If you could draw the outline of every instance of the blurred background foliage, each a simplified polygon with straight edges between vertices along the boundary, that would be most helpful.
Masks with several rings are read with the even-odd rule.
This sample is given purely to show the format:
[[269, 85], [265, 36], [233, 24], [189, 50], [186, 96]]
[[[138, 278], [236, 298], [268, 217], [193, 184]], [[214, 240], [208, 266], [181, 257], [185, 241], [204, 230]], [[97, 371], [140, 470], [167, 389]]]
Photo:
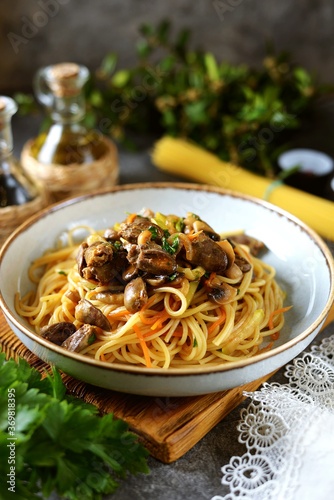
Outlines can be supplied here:
[[[302, 67], [292, 63], [292, 54], [285, 52], [277, 54], [272, 46], [268, 45], [265, 58], [260, 68], [220, 61], [211, 52], [189, 48], [191, 33], [190, 29], [182, 29], [172, 37], [172, 28], [170, 20], [164, 20], [156, 25], [146, 24], [140, 26], [138, 43], [134, 49], [136, 53], [136, 63], [130, 68], [120, 67], [117, 54], [113, 52], [106, 54], [97, 70], [93, 72], [86, 88], [87, 105], [86, 126], [97, 128], [127, 148], [136, 148], [139, 137], [146, 136], [157, 138], [164, 134], [188, 139], [216, 154], [224, 160], [228, 160], [267, 177], [276, 177], [275, 161], [278, 155], [289, 146], [289, 131], [299, 129], [312, 112], [314, 102], [320, 97], [333, 92], [331, 87], [317, 82], [315, 77]], [[37, 105], [34, 96], [20, 93], [15, 95], [21, 114], [33, 113]]]

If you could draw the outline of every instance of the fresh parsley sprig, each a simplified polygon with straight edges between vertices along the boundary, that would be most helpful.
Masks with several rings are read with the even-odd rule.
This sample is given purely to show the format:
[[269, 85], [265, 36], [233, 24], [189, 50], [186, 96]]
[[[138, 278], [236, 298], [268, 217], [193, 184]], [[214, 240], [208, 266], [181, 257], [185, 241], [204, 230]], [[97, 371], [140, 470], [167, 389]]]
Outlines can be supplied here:
[[66, 394], [66, 388], [58, 371], [53, 367], [52, 372], [44, 378], [22, 358], [17, 363], [12, 359], [6, 361], [4, 353], [0, 353], [0, 499], [29, 500], [47, 498], [53, 491], [66, 500], [97, 500], [117, 489], [120, 480], [125, 478], [127, 474], [148, 473], [147, 457], [149, 453], [138, 441], [136, 436], [128, 430], [128, 424], [110, 414], [99, 417], [97, 408]]

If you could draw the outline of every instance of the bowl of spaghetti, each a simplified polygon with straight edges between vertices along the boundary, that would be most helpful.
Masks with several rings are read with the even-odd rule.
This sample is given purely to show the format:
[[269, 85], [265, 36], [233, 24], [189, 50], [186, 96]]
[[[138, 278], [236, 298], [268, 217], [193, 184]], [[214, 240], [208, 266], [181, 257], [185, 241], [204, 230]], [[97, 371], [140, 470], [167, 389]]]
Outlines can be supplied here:
[[11, 235], [1, 249], [0, 265], [1, 307], [8, 324], [23, 344], [40, 358], [79, 380], [101, 387], [121, 392], [152, 396], [190, 396], [220, 391], [239, 386], [263, 377], [284, 365], [306, 348], [316, 336], [326, 318], [334, 298], [334, 272], [331, 252], [322, 239], [311, 229], [290, 214], [264, 201], [215, 187], [184, 183], [142, 183], [122, 186], [55, 204], [28, 220]]

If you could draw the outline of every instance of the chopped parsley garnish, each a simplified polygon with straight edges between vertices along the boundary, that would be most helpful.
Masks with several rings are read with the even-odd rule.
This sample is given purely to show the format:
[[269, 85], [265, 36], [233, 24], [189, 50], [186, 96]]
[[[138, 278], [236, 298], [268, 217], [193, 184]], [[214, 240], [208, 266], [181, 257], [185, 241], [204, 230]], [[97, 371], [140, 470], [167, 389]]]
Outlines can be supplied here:
[[67, 276], [67, 273], [63, 270], [58, 270], [58, 272], [57, 270], [58, 274], [62, 275]]
[[174, 254], [177, 250], [179, 246], [179, 237], [176, 235], [173, 240], [172, 244], [170, 244], [165, 236], [162, 239], [162, 249], [171, 254]]
[[177, 278], [178, 274], [179, 273], [175, 273], [171, 275], [170, 274], [169, 279], [171, 281], [173, 281]]
[[89, 336], [88, 341], [88, 345], [89, 345], [93, 344], [96, 339], [96, 336], [93, 332], [93, 334]]
[[155, 226], [151, 226], [147, 229], [151, 232], [152, 236], [152, 240], [153, 240], [157, 239], [158, 235], [158, 230]]
[[198, 343], [196, 338], [195, 336], [193, 343], [193, 347], [197, 347], [198, 345]]
[[112, 244], [113, 248], [117, 251], [121, 249], [122, 247], [122, 243], [119, 241], [114, 241]]

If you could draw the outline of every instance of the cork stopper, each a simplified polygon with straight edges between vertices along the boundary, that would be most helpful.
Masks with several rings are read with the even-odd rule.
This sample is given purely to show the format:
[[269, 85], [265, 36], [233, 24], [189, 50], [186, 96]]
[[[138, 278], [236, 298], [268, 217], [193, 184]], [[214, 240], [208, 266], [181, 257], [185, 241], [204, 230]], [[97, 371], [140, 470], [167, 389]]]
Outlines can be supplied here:
[[80, 78], [80, 65], [73, 63], [61, 63], [59, 64], [53, 65], [50, 69], [48, 77], [48, 83], [51, 90], [56, 96], [61, 97], [67, 97], [76, 95], [80, 93], [82, 85]]
[[79, 65], [75, 63], [62, 63], [54, 65], [53, 65], [50, 71], [51, 74], [54, 79], [59, 81], [63, 80], [67, 80], [67, 79], [76, 77], [79, 75], [80, 69]]

